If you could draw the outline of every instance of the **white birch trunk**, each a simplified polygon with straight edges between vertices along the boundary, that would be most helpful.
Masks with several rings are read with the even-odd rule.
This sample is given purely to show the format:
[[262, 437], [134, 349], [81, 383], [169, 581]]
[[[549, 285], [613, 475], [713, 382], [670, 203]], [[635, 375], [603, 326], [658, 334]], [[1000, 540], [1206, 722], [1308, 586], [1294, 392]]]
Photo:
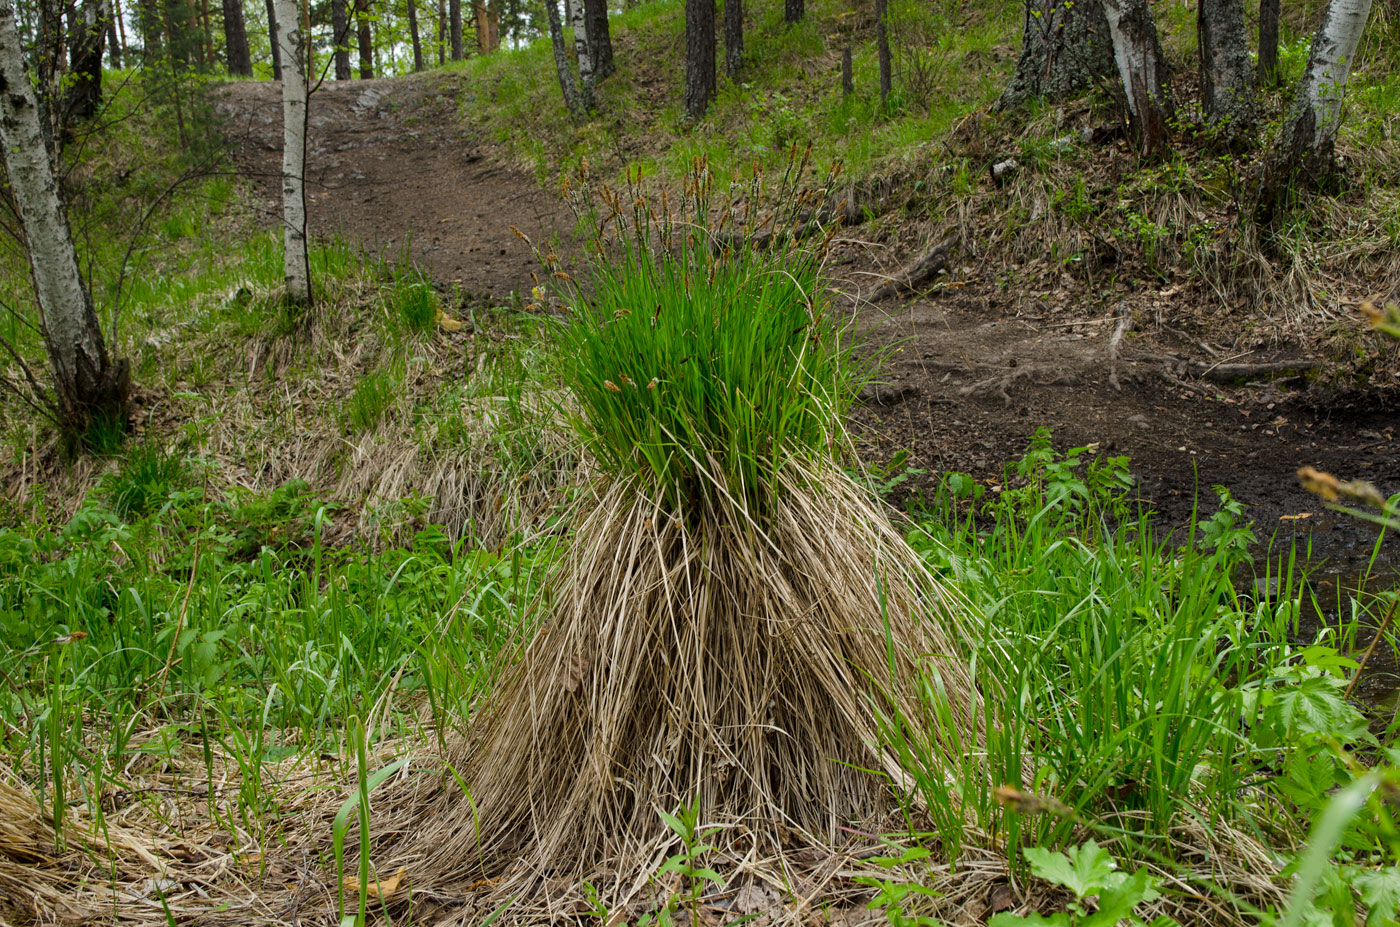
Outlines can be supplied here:
[[591, 95], [591, 91], [594, 85], [592, 56], [587, 33], [584, 0], [567, 0], [567, 6], [574, 35], [578, 64], [580, 84], [586, 101]]
[[1170, 102], [1168, 98], [1166, 65], [1150, 10], [1145, 0], [1102, 0], [1112, 42], [1115, 60], [1126, 95], [1134, 130], [1144, 153], [1155, 154], [1165, 149], [1167, 140], [1167, 121]]
[[284, 274], [288, 300], [304, 308], [311, 304], [306, 205], [304, 184], [308, 106], [307, 59], [298, 0], [274, 0], [283, 68], [283, 86], [284, 144], [282, 174], [284, 237]]
[[0, 150], [20, 218], [47, 351], [54, 370], [60, 426], [80, 431], [94, 413], [119, 413], [126, 397], [125, 364], [111, 364], [88, 291], [82, 279], [67, 217], [58, 189], [44, 134], [38, 102], [28, 75], [17, 27], [14, 0], [0, 0]]
[[1307, 67], [1298, 87], [1289, 122], [1299, 121], [1300, 141], [1308, 146], [1310, 155], [1330, 158], [1341, 119], [1341, 110], [1346, 83], [1372, 7], [1372, 0], [1331, 0], [1322, 23], [1314, 38]]

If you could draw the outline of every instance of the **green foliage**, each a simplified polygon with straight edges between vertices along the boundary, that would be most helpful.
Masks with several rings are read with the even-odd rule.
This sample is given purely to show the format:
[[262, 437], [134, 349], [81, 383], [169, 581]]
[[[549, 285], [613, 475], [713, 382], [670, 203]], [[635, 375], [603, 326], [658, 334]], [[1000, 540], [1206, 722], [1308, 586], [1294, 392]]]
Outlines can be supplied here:
[[355, 435], [363, 434], [374, 430], [395, 402], [398, 386], [393, 377], [382, 371], [372, 371], [362, 377], [344, 403], [341, 416], [344, 427]]
[[636, 477], [674, 512], [726, 493], [763, 507], [776, 491], [782, 469], [791, 458], [827, 456], [840, 441], [841, 422], [858, 388], [857, 367], [833, 317], [814, 258], [794, 249], [763, 250], [744, 246], [716, 257], [709, 241], [701, 236], [651, 255], [638, 246], [625, 246], [618, 260], [597, 266], [591, 291], [577, 295], [574, 321], [561, 336], [563, 375], [578, 402], [578, 433], [602, 466], [620, 479]]
[[[1028, 847], [1023, 852], [1033, 873], [1040, 878], [1069, 889], [1075, 897], [1066, 911], [1046, 917], [1038, 915], [1022, 916], [1001, 912], [989, 921], [989, 927], [1118, 927], [1124, 923], [1139, 927], [1146, 922], [1132, 913], [1139, 904], [1159, 898], [1159, 881], [1141, 867], [1130, 876], [1117, 870], [1117, 863], [1107, 851], [1091, 839], [1081, 846], [1069, 848], [1066, 852], [1054, 852], [1036, 847]], [[1165, 917], [1152, 920], [1152, 927], [1165, 927], [1174, 923]]]
[[149, 440], [132, 446], [122, 460], [120, 468], [102, 481], [97, 490], [117, 518], [129, 522], [149, 516], [168, 502], [177, 491], [186, 488], [193, 478], [193, 466], [188, 457], [189, 449], [183, 445], [168, 448]]
[[904, 850], [897, 856], [877, 856], [870, 859], [871, 864], [890, 870], [890, 875], [878, 877], [856, 876], [854, 881], [875, 889], [875, 894], [866, 906], [867, 910], [883, 910], [891, 927], [938, 927], [939, 922], [930, 917], [909, 911], [909, 907], [918, 897], [938, 897], [938, 892], [898, 876], [898, 871], [933, 856], [927, 848], [915, 846]]

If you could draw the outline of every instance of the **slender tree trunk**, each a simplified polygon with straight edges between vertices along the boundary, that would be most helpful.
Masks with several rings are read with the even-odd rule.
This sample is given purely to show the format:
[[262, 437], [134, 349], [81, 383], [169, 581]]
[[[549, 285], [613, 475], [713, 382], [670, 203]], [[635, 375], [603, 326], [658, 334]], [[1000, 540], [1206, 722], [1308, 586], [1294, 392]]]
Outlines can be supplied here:
[[714, 0], [685, 0], [686, 75], [685, 90], [685, 108], [688, 119], [696, 122], [703, 117], [716, 91], [715, 60], [715, 13]]
[[461, 0], [449, 0], [451, 56], [453, 61], [463, 60], [463, 45], [461, 5]]
[[301, 12], [305, 54], [304, 65], [304, 74], [308, 76], [308, 86], [311, 75], [317, 74], [315, 59], [315, 42], [311, 19], [311, 0], [301, 0], [300, 11]]
[[1255, 77], [1250, 61], [1248, 40], [1244, 22], [1242, 0], [1198, 0], [1198, 42], [1203, 105], [1207, 123], [1215, 128], [1229, 145], [1236, 146], [1251, 141], [1256, 118]]
[[742, 69], [743, 59], [743, 0], [724, 0], [724, 35], [726, 74], [730, 80], [737, 81]]
[[103, 53], [111, 14], [104, 0], [85, 0], [81, 7], [75, 10], [75, 25], [70, 46], [70, 82], [64, 95], [62, 124], [66, 129], [75, 120], [87, 120], [97, 114], [102, 98], [101, 81]]
[[580, 123], [585, 119], [586, 113], [569, 64], [563, 31], [558, 8], [557, 0], [543, 0], [549, 27], [556, 70], [564, 102], [575, 122]]
[[1280, 18], [1280, 0], [1260, 0], [1259, 11], [1259, 42], [1257, 80], [1260, 87], [1271, 88], [1277, 85], [1278, 79], [1279, 24]]
[[278, 35], [278, 24], [274, 0], [265, 0], [269, 30], [271, 41], [271, 55], [273, 71], [273, 77], [275, 81], [283, 81], [283, 73], [281, 51]]
[[1103, 0], [1105, 12], [1113, 42], [1114, 56], [1126, 96], [1133, 129], [1142, 153], [1149, 156], [1158, 155], [1166, 149], [1168, 142], [1168, 122], [1172, 108], [1167, 87], [1167, 67], [1147, 0]]
[[996, 102], [997, 109], [1011, 109], [1040, 98], [1056, 101], [1080, 95], [1115, 72], [1112, 43], [1102, 1], [1067, 3], [1062, 0], [1026, 0], [1022, 46], [1015, 74]]
[[122, 65], [123, 51], [119, 35], [117, 22], [119, 14], [114, 0], [110, 5], [110, 14], [106, 24], [108, 48], [108, 60], [112, 69], [120, 69]]
[[879, 68], [880, 96], [882, 108], [886, 106], [888, 98], [891, 92], [892, 76], [891, 56], [887, 31], [887, 0], [876, 0], [876, 33]]
[[38, 101], [29, 79], [17, 27], [14, 0], [0, 0], [0, 153], [24, 233], [27, 256], [40, 313], [42, 334], [53, 370], [58, 424], [70, 435], [80, 434], [96, 417], [115, 422], [124, 421], [129, 369], [124, 361], [111, 361], [87, 288], [82, 279], [68, 221], [55, 178]]
[[335, 81], [351, 80], [352, 76], [349, 49], [350, 24], [345, 0], [332, 0], [331, 6], [334, 46], [333, 53]]
[[253, 73], [251, 55], [243, 12], [242, 0], [222, 0], [227, 63], [230, 75], [251, 77]]
[[854, 93], [853, 77], [852, 54], [850, 44], [843, 47], [841, 66], [841, 74], [842, 92], [844, 97], [848, 97]]
[[424, 58], [420, 38], [416, 7], [416, 0], [407, 0], [407, 15], [410, 32], [415, 72], [420, 72], [424, 70]]
[[805, 14], [804, 4], [804, 0], [784, 0], [784, 18], [786, 23], [790, 24], [794, 24], [802, 20]]
[[439, 66], [446, 64], [447, 38], [448, 30], [447, 26], [448, 20], [445, 0], [437, 0], [437, 40], [438, 62]]
[[594, 107], [594, 94], [595, 80], [593, 60], [588, 40], [588, 33], [583, 0], [566, 0], [566, 9], [569, 15], [574, 41], [579, 78], [579, 86], [581, 101], [585, 111], [592, 111]]
[[1286, 116], [1278, 145], [1264, 172], [1261, 187], [1261, 202], [1270, 217], [1273, 206], [1291, 183], [1300, 180], [1311, 187], [1321, 185], [1332, 175], [1335, 165], [1335, 146], [1346, 83], [1372, 7], [1371, 0], [1331, 0], [1312, 42], [1309, 59]]
[[127, 39], [121, 5], [119, 0], [112, 0], [112, 8], [113, 18], [119, 42], [118, 46], [113, 50], [113, 67], [119, 67], [124, 63], [130, 65]]
[[592, 59], [595, 84], [604, 81], [615, 72], [608, 16], [607, 0], [582, 0], [587, 34], [587, 41]]
[[209, 0], [200, 0], [200, 49], [199, 54], [201, 70], [207, 70], [212, 67], [214, 60], [214, 45], [209, 4]]
[[301, 308], [310, 307], [312, 300], [310, 282], [307, 221], [304, 181], [306, 154], [308, 99], [306, 40], [299, 21], [297, 0], [275, 0], [279, 26], [278, 33], [284, 76], [283, 85], [284, 144], [282, 172], [283, 190], [284, 255], [284, 274], [288, 303]]
[[369, 15], [369, 0], [356, 0], [355, 12], [356, 11], [359, 77], [363, 80], [373, 79], [374, 75], [373, 43]]

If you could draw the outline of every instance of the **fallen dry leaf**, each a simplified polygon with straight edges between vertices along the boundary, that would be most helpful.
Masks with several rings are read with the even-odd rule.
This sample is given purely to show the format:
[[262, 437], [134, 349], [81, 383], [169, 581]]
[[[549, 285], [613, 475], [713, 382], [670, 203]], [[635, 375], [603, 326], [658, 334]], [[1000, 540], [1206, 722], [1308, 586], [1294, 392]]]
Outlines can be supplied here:
[[1280, 520], [1284, 520], [1288, 521], [1306, 519], [1311, 517], [1313, 513], [1309, 512], [1303, 512], [1301, 513], [1284, 515], [1280, 516]]
[[[406, 867], [400, 867], [398, 871], [389, 878], [369, 883], [366, 887], [366, 893], [369, 898], [387, 899], [393, 895], [399, 888], [406, 871]], [[358, 891], [360, 886], [359, 879], [353, 876], [344, 878], [344, 888], [348, 891]]]
[[436, 317], [436, 322], [441, 329], [448, 332], [454, 332], [462, 329], [465, 323], [449, 316], [440, 309], [438, 309]]

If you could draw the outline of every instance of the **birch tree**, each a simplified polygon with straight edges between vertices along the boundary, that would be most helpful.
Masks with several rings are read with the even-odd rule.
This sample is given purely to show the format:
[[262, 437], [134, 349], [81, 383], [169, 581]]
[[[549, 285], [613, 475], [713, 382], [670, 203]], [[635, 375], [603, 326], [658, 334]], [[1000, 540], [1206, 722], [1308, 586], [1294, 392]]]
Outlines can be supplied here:
[[1160, 154], [1167, 146], [1171, 104], [1167, 86], [1167, 66], [1147, 0], [1103, 0], [1103, 6], [1111, 37], [1115, 61], [1127, 100], [1132, 128], [1142, 153], [1150, 156]]
[[0, 0], [0, 151], [24, 235], [28, 262], [39, 309], [41, 331], [53, 372], [55, 394], [50, 409], [63, 431], [79, 435], [94, 419], [123, 420], [128, 390], [127, 362], [110, 359], [88, 290], [81, 276], [71, 232], [55, 178], [38, 100], [27, 72], [17, 24], [14, 0]]
[[1331, 0], [1313, 40], [1307, 66], [1298, 85], [1284, 124], [1275, 157], [1276, 170], [1288, 179], [1300, 172], [1319, 180], [1331, 172], [1334, 162], [1336, 137], [1341, 120], [1344, 91], [1359, 43], [1370, 15], [1372, 0]]
[[594, 107], [594, 98], [593, 94], [595, 82], [593, 57], [591, 51], [584, 5], [584, 0], [565, 0], [574, 39], [579, 78], [579, 88], [584, 111], [591, 111]]
[[310, 283], [306, 206], [304, 183], [308, 113], [307, 61], [305, 35], [300, 24], [297, 0], [274, 0], [276, 5], [278, 42], [281, 50], [284, 129], [284, 142], [282, 171], [284, 242], [284, 274], [288, 302], [302, 308], [311, 306], [312, 297]]

